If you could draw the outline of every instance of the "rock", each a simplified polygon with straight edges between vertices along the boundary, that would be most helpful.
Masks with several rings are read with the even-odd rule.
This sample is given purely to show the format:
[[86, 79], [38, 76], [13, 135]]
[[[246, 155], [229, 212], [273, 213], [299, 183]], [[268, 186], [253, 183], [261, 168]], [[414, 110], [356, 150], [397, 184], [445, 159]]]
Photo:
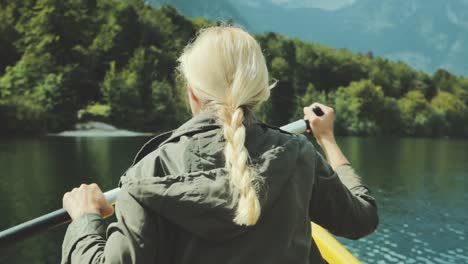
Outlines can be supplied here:
[[109, 124], [108, 124], [101, 122], [91, 121], [89, 122], [76, 124], [75, 127], [76, 130], [91, 130], [96, 129], [94, 130], [110, 131], [114, 131], [118, 130], [117, 128]]
[[120, 129], [108, 124], [101, 122], [93, 121], [88, 122], [76, 124], [75, 127], [76, 130], [69, 131], [65, 131], [55, 134], [49, 134], [55, 136], [78, 137], [124, 137], [145, 136], [149, 136], [153, 135], [152, 133], [138, 132]]

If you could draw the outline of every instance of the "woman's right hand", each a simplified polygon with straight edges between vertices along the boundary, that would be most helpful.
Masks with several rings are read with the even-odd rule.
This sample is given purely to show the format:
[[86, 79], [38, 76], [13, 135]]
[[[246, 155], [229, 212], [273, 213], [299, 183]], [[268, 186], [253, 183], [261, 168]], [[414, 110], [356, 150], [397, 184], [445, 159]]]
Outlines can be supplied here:
[[[334, 122], [335, 116], [333, 108], [327, 106], [319, 103], [314, 103], [308, 107], [304, 107], [303, 112], [304, 110], [304, 119], [309, 121], [310, 126], [312, 131], [311, 132], [316, 139], [319, 143], [323, 140], [328, 139], [334, 139], [334, 131], [333, 133], [334, 126]], [[320, 107], [324, 114], [322, 116], [318, 116], [314, 113], [312, 109], [316, 107]]]
[[[304, 119], [309, 121], [312, 132], [314, 136], [324, 151], [331, 166], [334, 170], [339, 166], [345, 164], [349, 164], [349, 162], [344, 155], [336, 142], [333, 131], [334, 123], [335, 116], [333, 108], [327, 106], [319, 103], [315, 103], [310, 106], [304, 108]], [[318, 116], [311, 110], [315, 107], [320, 107], [324, 114], [323, 116]]]

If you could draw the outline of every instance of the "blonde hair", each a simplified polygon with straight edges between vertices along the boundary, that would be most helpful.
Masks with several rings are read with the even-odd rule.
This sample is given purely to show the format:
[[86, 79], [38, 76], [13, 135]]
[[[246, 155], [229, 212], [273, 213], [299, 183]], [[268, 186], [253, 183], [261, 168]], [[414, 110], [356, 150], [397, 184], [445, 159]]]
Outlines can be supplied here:
[[226, 143], [224, 152], [225, 158], [225, 166], [229, 173], [230, 189], [233, 201], [237, 203], [237, 207], [234, 222], [240, 225], [254, 225], [258, 221], [261, 210], [257, 188], [261, 178], [249, 163], [249, 153], [245, 146], [246, 129], [243, 123], [246, 112], [260, 103], [267, 100], [270, 94], [269, 78], [265, 59], [258, 43], [251, 35], [241, 29], [233, 27], [221, 26], [201, 30], [195, 41], [187, 46], [179, 59], [179, 70], [192, 90], [199, 100], [216, 108], [218, 120], [221, 125]]

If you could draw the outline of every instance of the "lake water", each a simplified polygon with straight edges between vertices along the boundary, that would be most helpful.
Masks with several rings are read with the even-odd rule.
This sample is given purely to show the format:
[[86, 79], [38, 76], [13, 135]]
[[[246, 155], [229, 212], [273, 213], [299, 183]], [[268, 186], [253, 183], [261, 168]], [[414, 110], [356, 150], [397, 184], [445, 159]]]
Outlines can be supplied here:
[[[378, 200], [381, 222], [378, 230], [367, 238], [357, 241], [339, 239], [364, 263], [468, 263], [468, 140], [422, 139], [354, 138], [340, 138], [339, 142], [345, 153], [363, 178], [365, 183], [370, 186]], [[0, 139], [0, 230], [4, 229], [61, 207], [61, 198], [63, 193], [82, 183], [97, 182], [104, 191], [115, 187], [121, 174], [131, 162], [135, 153], [147, 138], [85, 138], [42, 137], [38, 138]], [[65, 226], [46, 233], [17, 243], [11, 247], [0, 249], [0, 263], [59, 263]]]

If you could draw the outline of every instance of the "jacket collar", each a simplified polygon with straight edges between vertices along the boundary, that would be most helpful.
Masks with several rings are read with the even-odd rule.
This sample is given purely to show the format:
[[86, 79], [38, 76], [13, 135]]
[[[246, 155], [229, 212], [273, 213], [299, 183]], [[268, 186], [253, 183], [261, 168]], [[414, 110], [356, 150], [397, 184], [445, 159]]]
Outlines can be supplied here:
[[[211, 130], [219, 129], [220, 125], [217, 120], [217, 115], [215, 109], [211, 107], [205, 109], [187, 121], [178, 128], [174, 130], [162, 133], [154, 137], [144, 144], [142, 148], [138, 152], [133, 161], [132, 166], [134, 165], [145, 156], [153, 151], [159, 147], [169, 142], [176, 140], [182, 136], [187, 135], [191, 135]], [[246, 115], [244, 123], [248, 126], [254, 123], [259, 123], [251, 112], [249, 111]]]
[[[212, 107], [208, 107], [193, 117], [178, 128], [174, 130], [171, 136], [161, 144], [164, 144], [182, 136], [188, 134], [195, 134], [201, 132], [220, 128], [220, 125], [217, 120], [218, 120], [216, 110]], [[246, 114], [244, 124], [248, 126], [253, 123], [259, 123], [250, 111], [245, 111]]]
[[196, 115], [182, 125], [178, 128], [172, 131], [172, 135], [166, 140], [161, 144], [164, 144], [176, 138], [178, 138], [186, 134], [192, 134], [197, 132], [220, 128], [220, 126], [217, 122], [217, 118], [215, 110], [211, 108], [207, 108]]

